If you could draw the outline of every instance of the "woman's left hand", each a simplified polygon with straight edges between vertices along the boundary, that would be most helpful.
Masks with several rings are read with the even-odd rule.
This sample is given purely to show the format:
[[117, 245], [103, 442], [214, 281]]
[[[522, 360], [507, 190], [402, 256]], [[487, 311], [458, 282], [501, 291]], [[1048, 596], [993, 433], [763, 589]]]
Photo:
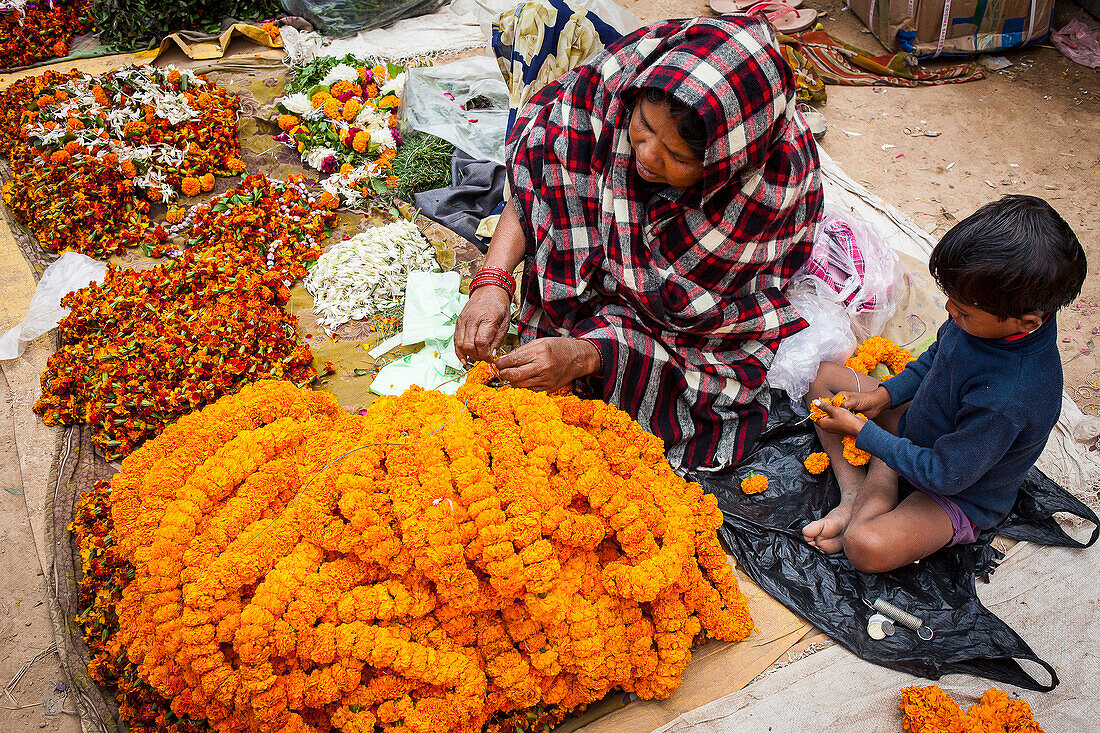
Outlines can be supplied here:
[[495, 365], [502, 380], [515, 387], [552, 392], [569, 385], [576, 379], [594, 373], [599, 369], [600, 357], [595, 345], [587, 341], [565, 337], [549, 337], [535, 339], [496, 360]]

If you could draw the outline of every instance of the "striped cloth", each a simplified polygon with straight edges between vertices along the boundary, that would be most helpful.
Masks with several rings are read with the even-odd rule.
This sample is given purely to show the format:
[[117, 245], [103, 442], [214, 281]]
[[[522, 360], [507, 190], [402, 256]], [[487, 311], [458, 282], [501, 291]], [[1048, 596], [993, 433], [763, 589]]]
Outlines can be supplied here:
[[865, 86], [878, 85], [912, 87], [971, 81], [984, 78], [984, 71], [976, 64], [960, 64], [940, 65], [930, 69], [921, 69], [913, 56], [904, 52], [877, 56], [833, 38], [826, 31], [817, 30], [788, 36], [780, 34], [779, 39], [784, 57], [795, 73], [799, 100], [813, 104], [823, 103], [826, 98], [825, 85]]
[[[590, 340], [600, 351], [604, 368], [586, 382], [594, 396], [619, 406], [664, 441], [670, 462], [677, 466], [715, 469], [735, 464], [751, 448], [762, 429], [769, 401], [765, 375], [780, 340], [806, 327], [781, 290], [808, 257], [823, 205], [816, 148], [795, 104], [793, 79], [765, 22], [748, 18], [696, 18], [649, 25], [609, 45], [603, 54], [543, 88], [520, 110], [509, 139], [509, 185], [529, 242], [519, 331], [522, 340], [561, 335]], [[700, 113], [709, 132], [701, 182], [688, 189], [652, 187], [637, 174], [626, 128], [636, 99], [645, 86], [663, 89]]]

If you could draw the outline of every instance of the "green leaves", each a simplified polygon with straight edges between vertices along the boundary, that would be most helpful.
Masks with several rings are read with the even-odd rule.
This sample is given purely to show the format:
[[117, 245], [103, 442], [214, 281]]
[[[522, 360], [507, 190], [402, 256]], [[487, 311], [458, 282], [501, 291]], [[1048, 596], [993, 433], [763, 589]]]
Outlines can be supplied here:
[[203, 30], [214, 33], [219, 32], [222, 18], [227, 17], [244, 20], [258, 20], [272, 17], [281, 11], [277, 0], [179, 0], [168, 4], [160, 0], [98, 0], [95, 5], [96, 22], [103, 43], [122, 51], [135, 51], [153, 47], [164, 37], [178, 30]]

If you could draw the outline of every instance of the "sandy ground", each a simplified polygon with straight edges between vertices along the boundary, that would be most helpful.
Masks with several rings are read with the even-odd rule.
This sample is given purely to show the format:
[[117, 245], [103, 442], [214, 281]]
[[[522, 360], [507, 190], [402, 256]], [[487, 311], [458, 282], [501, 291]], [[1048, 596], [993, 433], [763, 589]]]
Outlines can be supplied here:
[[[1100, 392], [1076, 389], [1100, 378], [1096, 346], [1100, 346], [1100, 89], [1100, 72], [1076, 65], [1048, 46], [1007, 53], [1014, 65], [977, 82], [914, 89], [828, 87], [829, 101], [822, 109], [830, 125], [822, 145], [852, 177], [911, 216], [928, 231], [937, 236], [977, 207], [1006, 193], [1027, 193], [1048, 199], [1076, 231], [1089, 256], [1090, 274], [1080, 300], [1059, 317], [1066, 386], [1085, 412], [1100, 413]], [[53, 641], [45, 604], [45, 584], [22, 493], [14, 434], [0, 434], [0, 562], [5, 588], [0, 594], [0, 685], [9, 685], [0, 697], [0, 732], [44, 731], [79, 731], [74, 703], [56, 690], [64, 684], [57, 656], [48, 654], [30, 666], [16, 685], [8, 682]], [[805, 4], [825, 13], [822, 23], [833, 36], [868, 49], [882, 49], [840, 0], [808, 0]], [[708, 13], [702, 1], [619, 0], [644, 21]], [[33, 285], [23, 262], [0, 262], [0, 282], [6, 293], [30, 291]], [[0, 333], [21, 320], [24, 299], [0, 301]], [[2, 385], [4, 429], [11, 425], [12, 397], [6, 383]], [[1057, 26], [1077, 11], [1068, 6], [1057, 11]], [[934, 137], [916, 134], [917, 130], [942, 133]]]

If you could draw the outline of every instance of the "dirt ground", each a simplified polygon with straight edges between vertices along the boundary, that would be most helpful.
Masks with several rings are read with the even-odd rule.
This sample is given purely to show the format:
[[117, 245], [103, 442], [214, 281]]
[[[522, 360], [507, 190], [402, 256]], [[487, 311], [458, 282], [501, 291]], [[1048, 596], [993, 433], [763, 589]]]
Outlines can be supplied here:
[[[1073, 63], [1047, 44], [1005, 54], [1013, 65], [976, 82], [910, 89], [886, 87], [828, 87], [828, 103], [821, 109], [830, 124], [822, 145], [850, 176], [912, 217], [935, 237], [981, 205], [1006, 193], [1027, 193], [1048, 199], [1073, 227], [1088, 253], [1090, 273], [1080, 300], [1059, 317], [1066, 388], [1085, 412], [1100, 414], [1100, 389], [1081, 389], [1100, 378], [1100, 199], [1100, 72]], [[31, 662], [53, 642], [45, 602], [45, 583], [22, 492], [14, 434], [0, 434], [0, 559], [5, 588], [0, 594], [0, 683], [8, 694], [0, 695], [0, 732], [44, 731], [79, 731], [74, 702], [63, 694], [64, 679], [56, 653]], [[882, 48], [839, 0], [806, 0], [805, 5], [824, 13], [823, 26], [837, 38], [870, 50]], [[702, 0], [619, 0], [645, 22], [709, 12]], [[19, 307], [0, 303], [0, 334], [23, 317]], [[0, 385], [3, 396], [3, 426], [11, 426], [12, 396], [5, 383]], [[1056, 28], [1072, 16], [1085, 17], [1073, 5], [1057, 9]], [[3, 280], [30, 278], [16, 266], [0, 268]], [[9, 683], [26, 666], [22, 679]]]

